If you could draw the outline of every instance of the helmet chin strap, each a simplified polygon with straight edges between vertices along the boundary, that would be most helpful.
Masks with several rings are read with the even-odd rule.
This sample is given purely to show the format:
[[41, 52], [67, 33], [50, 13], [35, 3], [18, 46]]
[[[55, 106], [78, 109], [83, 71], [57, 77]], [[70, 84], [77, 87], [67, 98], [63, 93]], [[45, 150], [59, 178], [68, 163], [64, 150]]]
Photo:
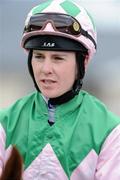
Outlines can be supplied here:
[[80, 79], [79, 83], [77, 79], [76, 82], [73, 84], [76, 86], [74, 90], [74, 87], [73, 89], [68, 91], [62, 95], [58, 97], [54, 98], [50, 98], [48, 101], [50, 104], [55, 105], [60, 105], [67, 102], [75, 97], [75, 94], [76, 96], [79, 92], [82, 86], [82, 82]]
[[[59, 105], [67, 102], [75, 97], [75, 94], [76, 96], [79, 92], [81, 88], [83, 83], [82, 80], [83, 79], [84, 75], [84, 61], [85, 57], [81, 55], [82, 54], [77, 52], [76, 55], [76, 60], [78, 68], [78, 76], [74, 83], [73, 88], [70, 90], [66, 92], [62, 95], [58, 97], [55, 98], [51, 98], [47, 101], [52, 105]], [[33, 71], [31, 63], [32, 57], [32, 52], [34, 51], [30, 50], [28, 56], [28, 69], [31, 76], [33, 80], [34, 84], [35, 87], [38, 92], [40, 92], [40, 90], [35, 80]], [[81, 77], [82, 79], [80, 79]]]

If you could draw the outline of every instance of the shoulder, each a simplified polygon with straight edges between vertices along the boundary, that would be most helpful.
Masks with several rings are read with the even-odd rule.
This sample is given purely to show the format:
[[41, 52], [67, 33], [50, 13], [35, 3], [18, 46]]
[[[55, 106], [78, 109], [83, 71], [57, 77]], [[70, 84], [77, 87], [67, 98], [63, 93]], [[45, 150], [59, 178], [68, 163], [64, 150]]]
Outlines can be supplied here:
[[0, 135], [4, 130], [4, 132], [10, 141], [11, 137], [12, 138], [13, 131], [15, 134], [15, 132], [17, 133], [23, 129], [27, 129], [28, 127], [29, 121], [31, 118], [33, 111], [35, 108], [35, 104], [39, 98], [40, 97], [41, 99], [41, 97], [40, 93], [36, 92], [32, 93], [19, 99], [9, 107], [6, 108], [2, 110], [0, 110]]
[[91, 127], [100, 133], [101, 132], [106, 133], [106, 134], [113, 130], [119, 123], [120, 125], [120, 118], [108, 109], [105, 104], [95, 97], [86, 92], [82, 91], [83, 97], [84, 95], [83, 101], [81, 106], [84, 117], [89, 124], [91, 125]]
[[1, 124], [7, 121], [8, 118], [9, 120], [11, 116], [13, 118], [15, 117], [21, 112], [22, 112], [23, 109], [27, 112], [28, 109], [30, 109], [30, 105], [31, 107], [34, 102], [37, 95], [37, 92], [34, 92], [30, 94], [23, 97], [19, 99], [14, 103], [8, 107], [0, 110], [0, 120]]
[[82, 90], [80, 93], [80, 95], [81, 93], [84, 98], [83, 101], [84, 106], [86, 103], [87, 107], [89, 107], [91, 110], [94, 105], [94, 108], [101, 110], [99, 109], [107, 109], [106, 105], [96, 97], [92, 95], [87, 92]]
[[92, 116], [92, 114], [99, 119], [101, 118], [101, 117], [106, 119], [108, 116], [110, 119], [114, 119], [114, 120], [116, 119], [119, 123], [120, 119], [120, 118], [108, 109], [108, 107], [100, 100], [94, 96], [84, 91], [81, 92], [84, 97], [83, 100], [82, 104], [87, 113], [90, 113]]
[[[84, 127], [86, 128], [86, 134], [90, 133], [88, 136], [91, 134], [93, 138], [94, 142], [95, 145], [96, 143], [96, 151], [99, 152], [99, 149], [107, 137], [113, 132], [114, 132], [114, 129], [120, 129], [116, 127], [120, 127], [120, 118], [116, 115], [110, 111], [109, 110], [105, 105], [105, 104], [100, 101], [100, 100], [86, 92], [82, 91], [83, 99], [81, 106], [80, 112], [79, 119], [83, 119], [82, 120], [85, 125]], [[98, 149], [98, 144], [100, 145]]]

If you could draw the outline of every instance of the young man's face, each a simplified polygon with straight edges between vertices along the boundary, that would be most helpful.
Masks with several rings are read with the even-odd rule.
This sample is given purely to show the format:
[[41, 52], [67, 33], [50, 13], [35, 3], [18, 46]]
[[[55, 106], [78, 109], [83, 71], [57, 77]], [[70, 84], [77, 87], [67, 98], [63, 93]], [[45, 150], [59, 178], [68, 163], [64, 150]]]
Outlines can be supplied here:
[[38, 86], [41, 92], [45, 97], [50, 98], [54, 98], [59, 96], [63, 94], [71, 89], [73, 85], [77, 75], [77, 69], [75, 53], [74, 52], [54, 51], [53, 51], [33, 50], [32, 65], [33, 70], [35, 79]]

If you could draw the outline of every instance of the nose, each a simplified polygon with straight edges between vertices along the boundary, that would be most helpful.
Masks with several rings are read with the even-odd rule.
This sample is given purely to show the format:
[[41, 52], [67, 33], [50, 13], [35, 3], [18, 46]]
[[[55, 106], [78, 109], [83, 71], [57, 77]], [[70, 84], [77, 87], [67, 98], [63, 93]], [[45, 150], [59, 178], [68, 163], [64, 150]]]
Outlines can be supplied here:
[[45, 59], [43, 63], [42, 62], [42, 66], [41, 69], [42, 73], [47, 74], [51, 74], [53, 70], [52, 61], [51, 63], [50, 59]]

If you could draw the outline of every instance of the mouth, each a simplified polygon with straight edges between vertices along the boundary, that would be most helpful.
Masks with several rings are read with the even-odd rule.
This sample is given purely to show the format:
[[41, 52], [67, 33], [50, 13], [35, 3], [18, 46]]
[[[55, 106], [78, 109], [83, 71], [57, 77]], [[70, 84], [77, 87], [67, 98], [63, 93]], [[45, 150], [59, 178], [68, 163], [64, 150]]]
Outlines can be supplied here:
[[48, 85], [48, 86], [56, 83], [56, 81], [49, 79], [42, 79], [41, 82], [42, 84], [47, 85]]

